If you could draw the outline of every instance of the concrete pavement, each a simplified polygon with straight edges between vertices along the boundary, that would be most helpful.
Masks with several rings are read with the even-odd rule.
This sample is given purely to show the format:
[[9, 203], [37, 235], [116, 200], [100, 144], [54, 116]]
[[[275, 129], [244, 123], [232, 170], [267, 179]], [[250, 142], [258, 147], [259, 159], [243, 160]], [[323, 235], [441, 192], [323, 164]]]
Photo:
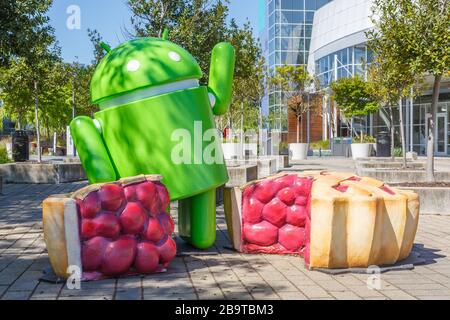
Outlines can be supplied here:
[[[41, 201], [51, 194], [68, 193], [83, 187], [85, 182], [59, 185], [4, 185], [4, 196], [0, 196], [0, 299], [100, 299], [105, 300], [118, 299], [312, 299], [450, 299], [450, 217], [435, 215], [422, 216], [414, 250], [426, 259], [426, 263], [409, 271], [397, 271], [381, 274], [380, 290], [372, 289], [367, 285], [369, 275], [361, 274], [330, 275], [305, 269], [303, 261], [300, 257], [260, 255], [244, 255], [225, 249], [229, 244], [222, 207], [218, 207], [218, 237], [215, 247], [206, 253], [186, 252], [186, 246], [181, 246], [178, 257], [172, 263], [167, 273], [142, 277], [133, 277], [82, 283], [82, 290], [70, 290], [63, 284], [51, 284], [39, 281], [43, 269], [48, 268], [49, 264], [42, 233], [41, 214]], [[345, 161], [333, 161], [333, 170], [349, 171]], [[312, 167], [320, 167], [320, 163], [311, 162]], [[176, 219], [176, 211], [172, 212]]]

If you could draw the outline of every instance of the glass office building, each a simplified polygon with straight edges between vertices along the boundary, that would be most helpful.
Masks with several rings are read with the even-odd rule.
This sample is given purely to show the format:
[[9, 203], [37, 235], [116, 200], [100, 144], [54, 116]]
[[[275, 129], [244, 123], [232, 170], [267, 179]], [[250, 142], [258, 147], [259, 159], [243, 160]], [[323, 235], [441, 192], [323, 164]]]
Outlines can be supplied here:
[[321, 87], [324, 88], [329, 87], [331, 83], [337, 79], [346, 78], [350, 78], [356, 75], [366, 78], [366, 66], [370, 64], [373, 60], [371, 52], [364, 43], [346, 48], [340, 50], [327, 55], [315, 61], [316, 66], [315, 71], [317, 77], [318, 77]]
[[[265, 0], [267, 19], [266, 17], [267, 40], [263, 41], [266, 46], [266, 57], [269, 69], [272, 73], [278, 66], [286, 65], [307, 65], [311, 40], [315, 11], [332, 0]], [[271, 120], [270, 125], [271, 129], [276, 129], [285, 132], [288, 130], [288, 111], [286, 106], [282, 102], [282, 91], [273, 90], [268, 93], [268, 112]]]
[[[373, 23], [370, 17], [372, 13], [373, 0], [335, 0], [316, 12], [314, 21], [309, 54], [308, 69], [319, 77], [323, 91], [329, 94], [329, 86], [333, 80], [359, 75], [365, 78], [367, 69], [365, 65], [370, 64], [373, 59], [371, 52], [367, 48], [367, 31], [373, 30]], [[402, 103], [407, 150], [416, 152], [423, 156], [426, 152], [428, 125], [431, 109], [431, 90], [433, 83], [432, 77], [425, 77], [423, 89], [420, 97], [404, 99]], [[450, 79], [444, 78], [442, 83], [436, 122], [435, 143], [435, 155], [440, 156], [450, 156]], [[351, 137], [346, 121], [342, 121], [342, 116], [329, 98], [323, 105], [324, 114], [323, 131], [324, 140], [333, 137]], [[353, 122], [353, 129], [358, 133], [362, 131], [373, 136], [382, 131], [388, 131], [390, 123], [388, 108], [382, 108], [378, 113], [365, 117], [354, 117]], [[396, 135], [396, 147], [401, 146], [400, 138], [399, 113], [398, 106], [394, 106], [394, 119]]]

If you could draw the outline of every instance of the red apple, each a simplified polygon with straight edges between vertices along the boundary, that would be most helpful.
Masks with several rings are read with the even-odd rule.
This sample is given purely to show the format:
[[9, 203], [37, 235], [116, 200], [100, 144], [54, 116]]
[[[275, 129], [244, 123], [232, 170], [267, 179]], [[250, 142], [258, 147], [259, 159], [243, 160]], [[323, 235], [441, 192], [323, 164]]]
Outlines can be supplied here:
[[136, 202], [138, 201], [136, 191], [136, 185], [130, 185], [124, 188], [124, 193], [125, 197], [128, 202]]
[[125, 234], [137, 234], [141, 233], [144, 229], [146, 217], [146, 215], [141, 205], [135, 202], [129, 202], [120, 216], [120, 223], [122, 227]]
[[266, 180], [257, 184], [255, 188], [254, 195], [258, 200], [265, 204], [271, 201], [279, 190], [278, 187], [281, 187], [277, 184], [275, 184], [273, 180]]
[[246, 223], [254, 224], [258, 223], [262, 221], [262, 213], [264, 206], [264, 204], [260, 202], [260, 201], [253, 197], [249, 198], [244, 198], [243, 205], [243, 221]]
[[95, 192], [91, 192], [83, 201], [79, 201], [79, 203], [80, 213], [83, 218], [89, 218], [89, 219], [93, 218], [100, 212], [101, 208], [101, 203], [97, 193]]
[[121, 207], [124, 200], [124, 196], [122, 188], [120, 186], [113, 184], [106, 184], [98, 191], [102, 207], [106, 211], [112, 211], [112, 212], [116, 211]]
[[308, 202], [308, 198], [305, 196], [300, 196], [300, 195], [296, 197], [295, 204], [301, 206], [306, 206]]
[[159, 252], [156, 246], [150, 243], [146, 242], [138, 243], [137, 249], [137, 253], [134, 266], [138, 272], [144, 274], [148, 274], [157, 271], [159, 264]]
[[278, 239], [280, 244], [285, 248], [290, 251], [298, 251], [305, 243], [306, 236], [305, 233], [305, 229], [294, 226], [288, 224], [279, 230], [279, 237]]
[[96, 271], [100, 269], [102, 262], [103, 257], [107, 247], [111, 243], [103, 237], [96, 237], [88, 241], [83, 244], [81, 252], [83, 269], [85, 271]]
[[276, 243], [278, 239], [278, 228], [266, 221], [264, 221], [258, 224], [244, 224], [243, 236], [246, 241], [252, 244], [255, 244], [261, 246], [270, 246]]
[[96, 231], [96, 224], [94, 220], [90, 219], [82, 219], [81, 228], [81, 235], [83, 239], [89, 239], [93, 238], [97, 236]]
[[147, 226], [145, 231], [144, 234], [145, 239], [156, 243], [160, 241], [164, 236], [164, 230], [160, 223], [158, 219], [151, 217], [148, 220]]
[[298, 176], [290, 174], [292, 175], [288, 175], [275, 179], [274, 182], [277, 186], [277, 188], [282, 189], [293, 186]]
[[176, 244], [174, 240], [169, 236], [168, 236], [165, 241], [163, 241], [161, 245], [158, 246], [158, 250], [160, 255], [161, 263], [166, 264], [175, 258], [176, 254]]
[[107, 247], [104, 254], [102, 266], [101, 270], [104, 275], [111, 276], [116, 276], [124, 274], [130, 269], [135, 259], [137, 248], [137, 242], [134, 237], [127, 236], [123, 236], [115, 241], [110, 243]]
[[285, 224], [286, 220], [287, 210], [287, 206], [281, 201], [277, 198], [274, 198], [271, 202], [266, 205], [265, 206], [262, 213], [263, 214], [263, 218], [272, 224], [278, 227], [282, 227]]
[[309, 197], [310, 195], [313, 182], [313, 180], [308, 178], [297, 178], [293, 186], [294, 191], [295, 191], [298, 196], [302, 196]]
[[170, 196], [168, 191], [166, 187], [163, 185], [159, 183], [157, 183], [156, 186], [160, 202], [159, 200], [159, 202], [161, 206], [160, 211], [167, 211], [168, 207], [169, 209], [170, 201]]
[[243, 192], [243, 198], [250, 198], [253, 194], [255, 190], [255, 184], [251, 185], [245, 188], [245, 190]]
[[158, 197], [158, 192], [155, 184], [148, 181], [137, 186], [136, 189], [137, 198], [141, 203], [144, 208], [148, 210], [151, 214], [155, 215], [159, 213], [160, 203]]
[[98, 236], [115, 239], [116, 238], [120, 235], [120, 231], [121, 231], [119, 220], [115, 214], [111, 213], [103, 213], [97, 217], [94, 221], [96, 225], [96, 232]]
[[165, 234], [169, 235], [170, 236], [173, 234], [175, 226], [173, 220], [169, 214], [165, 212], [161, 212], [157, 217], [157, 218], [163, 229]]
[[277, 195], [278, 198], [287, 205], [290, 206], [294, 204], [296, 199], [296, 195], [294, 191], [289, 187], [288, 187], [279, 191]]
[[306, 207], [302, 206], [294, 205], [287, 209], [287, 213], [286, 222], [292, 225], [299, 227], [305, 227], [306, 221], [308, 219], [308, 215]]

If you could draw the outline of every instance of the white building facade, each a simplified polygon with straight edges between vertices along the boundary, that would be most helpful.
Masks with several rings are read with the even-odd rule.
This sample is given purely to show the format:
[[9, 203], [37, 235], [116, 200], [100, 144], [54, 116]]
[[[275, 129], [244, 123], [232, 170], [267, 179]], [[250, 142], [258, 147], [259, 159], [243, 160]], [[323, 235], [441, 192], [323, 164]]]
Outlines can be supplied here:
[[[330, 93], [329, 86], [331, 82], [344, 77], [351, 77], [355, 75], [366, 77], [366, 66], [372, 62], [371, 52], [367, 48], [367, 40], [366, 33], [374, 27], [371, 20], [373, 4], [371, 0], [334, 0], [315, 11], [308, 62], [308, 69], [319, 77], [323, 92]], [[407, 151], [414, 151], [422, 155], [426, 153], [426, 133], [431, 104], [431, 82], [430, 90], [423, 92], [419, 98], [411, 98], [403, 100], [403, 109], [407, 147]], [[435, 150], [437, 156], [450, 156], [450, 79], [444, 79], [442, 86], [436, 124], [436, 143]], [[325, 97], [323, 109], [324, 114], [323, 133], [324, 139], [351, 136], [346, 124], [340, 121], [339, 112], [336, 107], [329, 99]], [[368, 134], [375, 136], [381, 131], [388, 131], [389, 123], [388, 111], [382, 108], [379, 113], [364, 118], [354, 119], [353, 127], [358, 133], [362, 130]], [[398, 108], [395, 113], [396, 118], [394, 122], [398, 124]], [[397, 133], [396, 145], [401, 144]], [[396, 132], [400, 131], [397, 125]]]

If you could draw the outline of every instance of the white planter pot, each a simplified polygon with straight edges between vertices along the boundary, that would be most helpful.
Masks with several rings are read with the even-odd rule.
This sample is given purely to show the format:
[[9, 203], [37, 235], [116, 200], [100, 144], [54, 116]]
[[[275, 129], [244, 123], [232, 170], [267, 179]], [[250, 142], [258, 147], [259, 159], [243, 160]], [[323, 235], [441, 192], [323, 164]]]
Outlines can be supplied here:
[[370, 153], [372, 144], [368, 143], [354, 143], [351, 145], [352, 155], [353, 159], [355, 160], [361, 158], [366, 158], [370, 157]]
[[294, 144], [289, 144], [289, 151], [290, 159], [293, 160], [306, 160], [308, 155], [309, 144], [305, 143], [292, 143]]
[[249, 156], [252, 157], [257, 157], [258, 153], [258, 145], [255, 143], [247, 143], [244, 148], [245, 148], [244, 152], [244, 156], [248, 151]]
[[222, 143], [222, 147], [224, 155], [225, 160], [232, 160], [238, 158], [242, 155], [240, 144], [236, 143]]

